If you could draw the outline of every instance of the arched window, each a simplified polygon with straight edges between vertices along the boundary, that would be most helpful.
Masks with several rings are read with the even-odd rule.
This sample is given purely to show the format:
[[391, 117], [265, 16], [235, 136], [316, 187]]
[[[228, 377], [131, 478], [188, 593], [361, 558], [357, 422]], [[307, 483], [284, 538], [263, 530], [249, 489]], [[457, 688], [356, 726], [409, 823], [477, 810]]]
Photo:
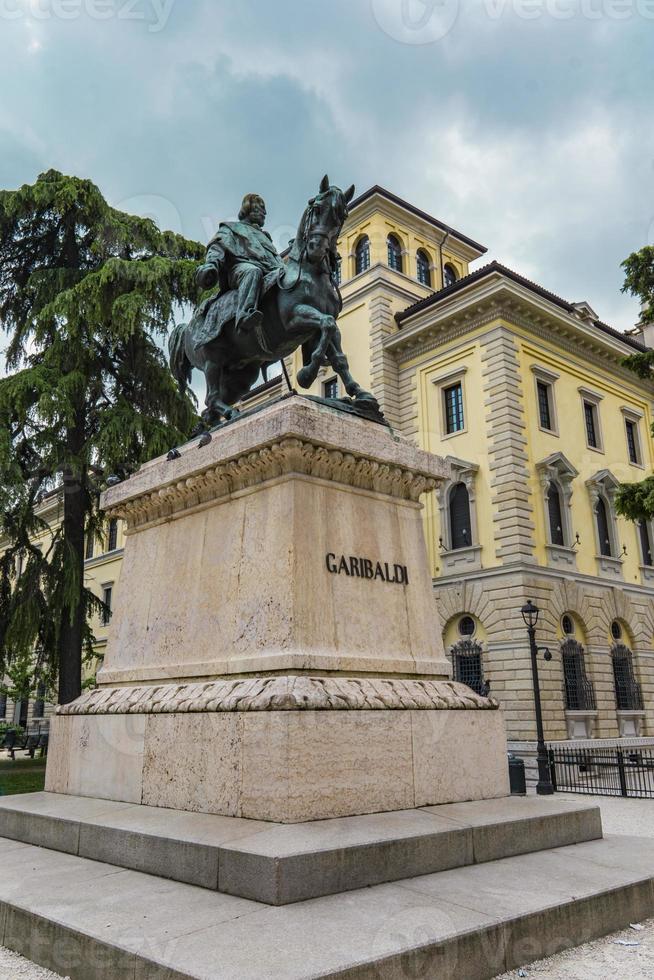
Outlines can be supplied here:
[[402, 250], [401, 243], [395, 235], [389, 234], [387, 238], [387, 248], [388, 264], [390, 268], [400, 272], [402, 272]]
[[420, 248], [417, 253], [417, 278], [420, 283], [431, 288], [431, 274], [429, 257], [425, 251]]
[[456, 282], [458, 277], [455, 268], [449, 263], [444, 266], [443, 275], [443, 284], [445, 288], [452, 285]]
[[607, 557], [613, 557], [613, 552], [609, 527], [609, 522], [606, 504], [601, 495], [598, 499], [596, 507], [596, 515], [598, 538], [600, 550], [600, 554]]
[[564, 679], [565, 701], [565, 708], [570, 711], [589, 710], [596, 710], [596, 704], [593, 686], [586, 673], [584, 647], [578, 642], [571, 638], [564, 641], [561, 645], [561, 653]]
[[357, 275], [369, 268], [370, 264], [370, 242], [368, 236], [364, 235], [359, 240], [355, 249], [355, 271]]
[[643, 701], [641, 688], [635, 677], [632, 652], [625, 644], [618, 643], [612, 649], [611, 653], [613, 670], [616, 705], [618, 710], [634, 711], [643, 710]]
[[466, 639], [454, 644], [451, 650], [453, 669], [453, 679], [470, 687], [473, 691], [481, 696], [488, 696], [490, 689], [489, 683], [485, 681], [483, 672], [482, 651], [480, 644], [470, 639]]
[[451, 539], [451, 549], [454, 550], [470, 546], [472, 542], [471, 535], [471, 528], [470, 505], [468, 489], [464, 483], [460, 482], [454, 485], [450, 493], [449, 504]]
[[554, 545], [565, 546], [565, 541], [561, 502], [561, 495], [558, 486], [554, 481], [550, 481], [548, 488], [548, 511], [551, 543]]

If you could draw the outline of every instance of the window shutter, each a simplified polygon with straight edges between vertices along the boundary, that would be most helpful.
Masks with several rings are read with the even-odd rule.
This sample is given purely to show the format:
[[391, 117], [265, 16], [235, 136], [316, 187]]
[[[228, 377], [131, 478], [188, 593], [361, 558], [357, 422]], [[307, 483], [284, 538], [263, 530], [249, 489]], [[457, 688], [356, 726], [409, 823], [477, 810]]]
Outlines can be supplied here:
[[451, 544], [452, 551], [472, 545], [469, 495], [464, 483], [458, 483], [453, 488], [450, 494], [449, 508], [450, 512]]

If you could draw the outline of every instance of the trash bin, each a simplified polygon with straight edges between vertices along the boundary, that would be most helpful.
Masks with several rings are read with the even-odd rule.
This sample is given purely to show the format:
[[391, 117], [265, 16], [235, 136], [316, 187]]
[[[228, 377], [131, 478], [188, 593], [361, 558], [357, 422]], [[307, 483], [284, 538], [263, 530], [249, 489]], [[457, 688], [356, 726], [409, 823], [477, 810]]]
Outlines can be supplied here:
[[512, 795], [526, 795], [526, 788], [525, 765], [524, 759], [518, 757], [510, 753], [508, 756], [508, 761], [510, 784], [510, 791]]

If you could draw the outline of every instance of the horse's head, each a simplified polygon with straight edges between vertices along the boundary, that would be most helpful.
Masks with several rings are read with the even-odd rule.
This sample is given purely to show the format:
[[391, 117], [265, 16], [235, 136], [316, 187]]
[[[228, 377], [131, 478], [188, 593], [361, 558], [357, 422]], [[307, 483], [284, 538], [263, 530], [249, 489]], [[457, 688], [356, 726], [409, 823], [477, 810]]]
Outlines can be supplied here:
[[308, 261], [318, 263], [329, 257], [331, 267], [335, 267], [337, 251], [337, 241], [348, 212], [348, 206], [354, 195], [354, 184], [344, 192], [329, 182], [329, 178], [326, 174], [321, 181], [318, 194], [309, 200], [307, 208], [304, 213], [296, 242], [299, 250], [304, 250]]

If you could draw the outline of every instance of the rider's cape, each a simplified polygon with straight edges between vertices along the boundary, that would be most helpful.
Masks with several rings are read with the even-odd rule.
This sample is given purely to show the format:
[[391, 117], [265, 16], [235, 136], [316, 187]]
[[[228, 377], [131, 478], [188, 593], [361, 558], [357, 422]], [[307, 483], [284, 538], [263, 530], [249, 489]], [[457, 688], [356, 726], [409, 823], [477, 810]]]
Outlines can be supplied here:
[[206, 260], [210, 262], [216, 256], [219, 272], [219, 291], [199, 304], [189, 325], [192, 332], [194, 350], [218, 338], [224, 326], [235, 316], [235, 292], [229, 288], [228, 275], [230, 264], [241, 261], [248, 261], [260, 266], [265, 275], [262, 285], [262, 296], [277, 283], [284, 270], [284, 264], [267, 232], [245, 222], [225, 222], [220, 225], [217, 233], [208, 246]]

